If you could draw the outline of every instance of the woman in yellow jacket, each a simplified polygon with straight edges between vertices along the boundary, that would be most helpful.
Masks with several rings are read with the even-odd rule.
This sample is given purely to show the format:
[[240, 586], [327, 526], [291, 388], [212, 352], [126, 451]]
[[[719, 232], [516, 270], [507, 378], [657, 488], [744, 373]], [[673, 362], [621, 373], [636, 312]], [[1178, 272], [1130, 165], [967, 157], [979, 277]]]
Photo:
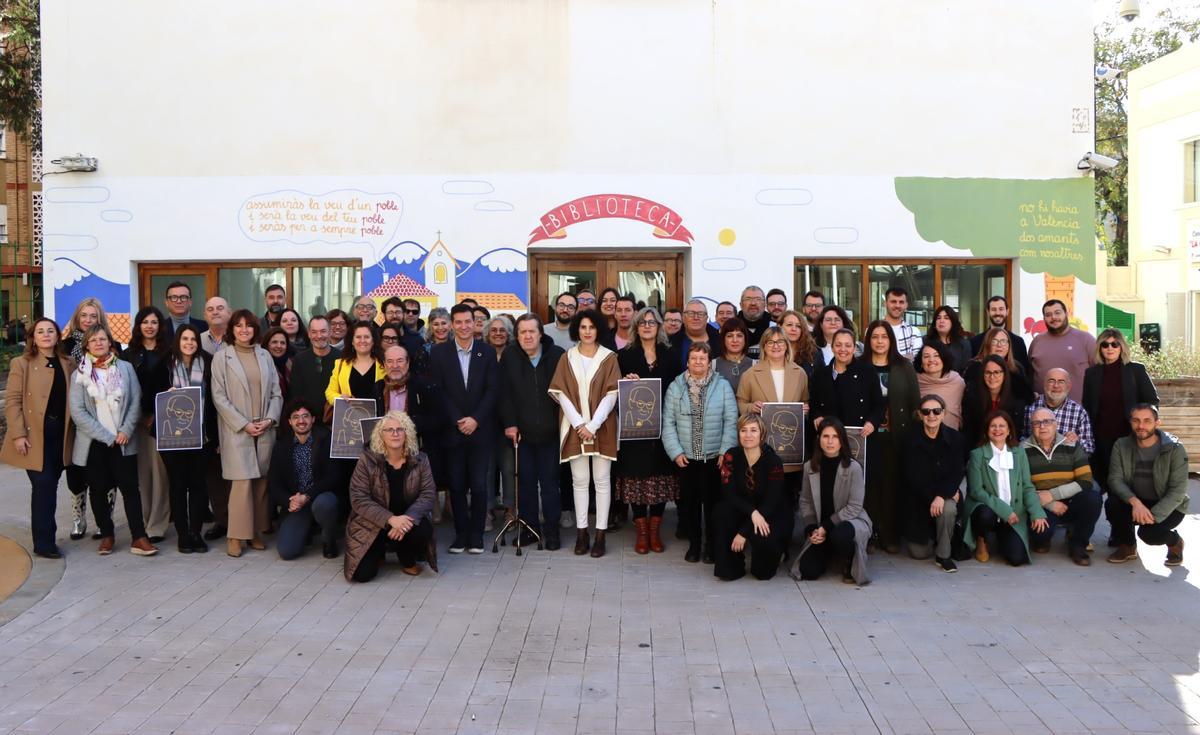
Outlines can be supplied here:
[[386, 373], [382, 361], [375, 328], [370, 322], [360, 321], [352, 325], [346, 337], [346, 346], [340, 358], [335, 361], [325, 393], [325, 398], [328, 406], [332, 407], [334, 400], [340, 397], [351, 398], [374, 399], [376, 382], [383, 379]]

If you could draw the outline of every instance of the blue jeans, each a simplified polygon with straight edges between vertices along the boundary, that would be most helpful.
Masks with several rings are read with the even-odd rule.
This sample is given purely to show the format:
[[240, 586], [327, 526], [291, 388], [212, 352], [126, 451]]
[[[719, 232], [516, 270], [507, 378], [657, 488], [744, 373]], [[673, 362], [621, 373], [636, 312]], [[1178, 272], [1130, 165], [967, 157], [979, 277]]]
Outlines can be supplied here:
[[1069, 545], [1072, 550], [1081, 551], [1085, 549], [1092, 535], [1101, 510], [1102, 502], [1100, 493], [1092, 483], [1083, 491], [1062, 502], [1067, 505], [1067, 510], [1061, 517], [1047, 510], [1045, 514], [1048, 522], [1047, 529], [1041, 533], [1031, 532], [1031, 543], [1036, 546], [1045, 546], [1049, 544], [1057, 527], [1066, 524], [1069, 530]]
[[64, 420], [47, 418], [44, 424], [43, 469], [39, 471], [26, 470], [31, 483], [31, 534], [35, 553], [47, 553], [56, 550], [56, 498], [59, 479], [64, 469], [63, 462]]
[[520, 500], [519, 512], [523, 520], [535, 529], [542, 529], [539, 520], [539, 491], [541, 504], [541, 516], [545, 521], [545, 528], [557, 534], [559, 517], [561, 513], [559, 449], [557, 441], [539, 443], [523, 442], [518, 445]]
[[290, 560], [300, 557], [306, 547], [310, 530], [314, 521], [320, 525], [323, 542], [328, 543], [336, 540], [339, 512], [338, 500], [335, 493], [326, 491], [319, 494], [297, 512], [289, 512], [285, 514], [280, 526], [277, 539], [277, 550], [281, 559]]
[[482, 545], [485, 516], [488, 510], [487, 487], [487, 472], [493, 448], [490, 442], [478, 442], [447, 448], [446, 455], [452, 507], [457, 541]]

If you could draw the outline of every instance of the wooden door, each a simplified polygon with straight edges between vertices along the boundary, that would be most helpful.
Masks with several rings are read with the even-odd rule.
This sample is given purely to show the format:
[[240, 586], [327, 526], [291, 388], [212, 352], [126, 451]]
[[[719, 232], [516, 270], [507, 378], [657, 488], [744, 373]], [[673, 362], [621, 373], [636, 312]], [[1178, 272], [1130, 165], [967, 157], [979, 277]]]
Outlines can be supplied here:
[[684, 275], [683, 253], [650, 254], [646, 253], [623, 254], [619, 251], [594, 252], [536, 253], [530, 255], [530, 277], [531, 309], [546, 319], [553, 319], [552, 300], [563, 291], [576, 292], [584, 287], [598, 291], [610, 285], [623, 293], [633, 293], [638, 300], [659, 308], [682, 307]]

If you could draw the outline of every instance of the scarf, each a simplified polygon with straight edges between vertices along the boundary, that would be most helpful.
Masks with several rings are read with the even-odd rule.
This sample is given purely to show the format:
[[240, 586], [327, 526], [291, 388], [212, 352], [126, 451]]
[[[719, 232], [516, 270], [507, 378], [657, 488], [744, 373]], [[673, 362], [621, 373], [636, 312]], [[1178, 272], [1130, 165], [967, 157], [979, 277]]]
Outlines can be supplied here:
[[204, 363], [198, 352], [192, 359], [190, 371], [186, 368], [182, 360], [175, 360], [171, 374], [171, 386], [175, 388], [198, 387], [203, 386]]
[[703, 378], [697, 379], [689, 372], [685, 372], [685, 378], [688, 390], [692, 416], [691, 429], [691, 458], [701, 459], [705, 457], [704, 446], [704, 434], [703, 415], [707, 391], [713, 379], [714, 371], [710, 369]]
[[83, 362], [84, 349], [83, 338], [83, 331], [76, 329], [69, 335], [68, 339], [72, 341], [72, 346], [70, 354], [72, 359], [73, 364], [78, 364]]
[[79, 366], [76, 380], [93, 400], [96, 408], [97, 419], [103, 427], [114, 435], [118, 434], [118, 423], [125, 391], [124, 379], [116, 363], [116, 355], [111, 353], [104, 358], [98, 360], [86, 352]]
[[1010, 484], [1010, 472], [1014, 467], [1014, 459], [1012, 451], [1006, 446], [1002, 449], [998, 449], [992, 444], [992, 457], [989, 462], [989, 466], [996, 474], [998, 495], [1002, 501], [1011, 505], [1012, 494]]
[[290, 376], [291, 358], [290, 351], [279, 357], [270, 355], [277, 370], [281, 391], [285, 396], [288, 392]]

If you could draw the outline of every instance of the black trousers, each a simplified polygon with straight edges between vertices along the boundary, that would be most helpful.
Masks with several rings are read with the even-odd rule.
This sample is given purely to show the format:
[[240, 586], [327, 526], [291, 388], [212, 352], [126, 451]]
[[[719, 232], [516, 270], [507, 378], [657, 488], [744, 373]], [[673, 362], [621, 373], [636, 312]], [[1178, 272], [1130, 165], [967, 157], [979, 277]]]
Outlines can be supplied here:
[[690, 546], [699, 548], [702, 543], [711, 549], [713, 542], [713, 513], [720, 496], [720, 479], [717, 458], [705, 461], [691, 460], [680, 472], [680, 496], [683, 503], [680, 509]]
[[169, 486], [169, 500], [173, 524], [179, 538], [200, 534], [206, 516], [209, 497], [207, 479], [211, 453], [207, 448], [192, 450], [162, 451], [161, 456], [167, 471]]
[[42, 471], [26, 470], [31, 483], [31, 534], [35, 553], [48, 553], [56, 550], [56, 502], [58, 482], [63, 472], [63, 448], [65, 424], [63, 420], [46, 417], [43, 427], [43, 467]]
[[115, 487], [120, 490], [132, 540], [146, 537], [138, 481], [136, 455], [125, 456], [120, 445], [107, 446], [92, 440], [89, 449], [87, 464], [87, 479], [94, 516], [100, 533], [102, 537], [114, 537], [114, 526], [111, 509], [108, 503], [108, 492]]
[[824, 542], [820, 544], [809, 545], [797, 561], [799, 572], [802, 580], [816, 580], [824, 574], [834, 556], [842, 556], [849, 563], [856, 552], [855, 533], [853, 525], [846, 520], [835, 526]]
[[997, 540], [997, 550], [1010, 565], [1017, 566], [1029, 563], [1029, 555], [1024, 543], [1014, 527], [1009, 524], [1006, 519], [1001, 518], [987, 506], [981, 504], [975, 508], [971, 517], [972, 531], [977, 538], [982, 537], [988, 532], [994, 532]]
[[1049, 544], [1057, 527], [1065, 524], [1069, 530], [1069, 545], [1072, 550], [1083, 551], [1089, 542], [1100, 514], [1102, 502], [1099, 491], [1093, 487], [1089, 487], [1063, 502], [1067, 506], [1067, 510], [1061, 517], [1046, 510], [1047, 528], [1043, 533], [1031, 532], [1031, 542], [1038, 546], [1044, 546]]
[[376, 577], [388, 551], [395, 552], [402, 567], [415, 565], [417, 556], [423, 551], [432, 537], [433, 531], [429, 518], [423, 518], [420, 523], [413, 527], [401, 541], [393, 541], [388, 538], [386, 528], [380, 532], [358, 565], [353, 576], [355, 582], [368, 582]]
[[[1107, 507], [1108, 518], [1112, 527], [1112, 534], [1117, 544], [1135, 546], [1134, 533], [1134, 525], [1131, 505], [1111, 495]], [[1179, 543], [1179, 534], [1174, 530], [1183, 520], [1184, 515], [1176, 510], [1166, 517], [1162, 522], [1138, 526], [1136, 536], [1148, 545], [1175, 545]]]
[[745, 550], [751, 551], [750, 572], [757, 580], [770, 580], [778, 570], [784, 544], [783, 516], [791, 516], [790, 509], [766, 520], [772, 532], [765, 537], [752, 532], [746, 538], [746, 543], [742, 552], [733, 552], [731, 545], [740, 528], [749, 521], [749, 517], [729, 503], [723, 501], [716, 504], [713, 514], [714, 540], [712, 551], [715, 563], [714, 576], [726, 580], [737, 580], [746, 574]]

